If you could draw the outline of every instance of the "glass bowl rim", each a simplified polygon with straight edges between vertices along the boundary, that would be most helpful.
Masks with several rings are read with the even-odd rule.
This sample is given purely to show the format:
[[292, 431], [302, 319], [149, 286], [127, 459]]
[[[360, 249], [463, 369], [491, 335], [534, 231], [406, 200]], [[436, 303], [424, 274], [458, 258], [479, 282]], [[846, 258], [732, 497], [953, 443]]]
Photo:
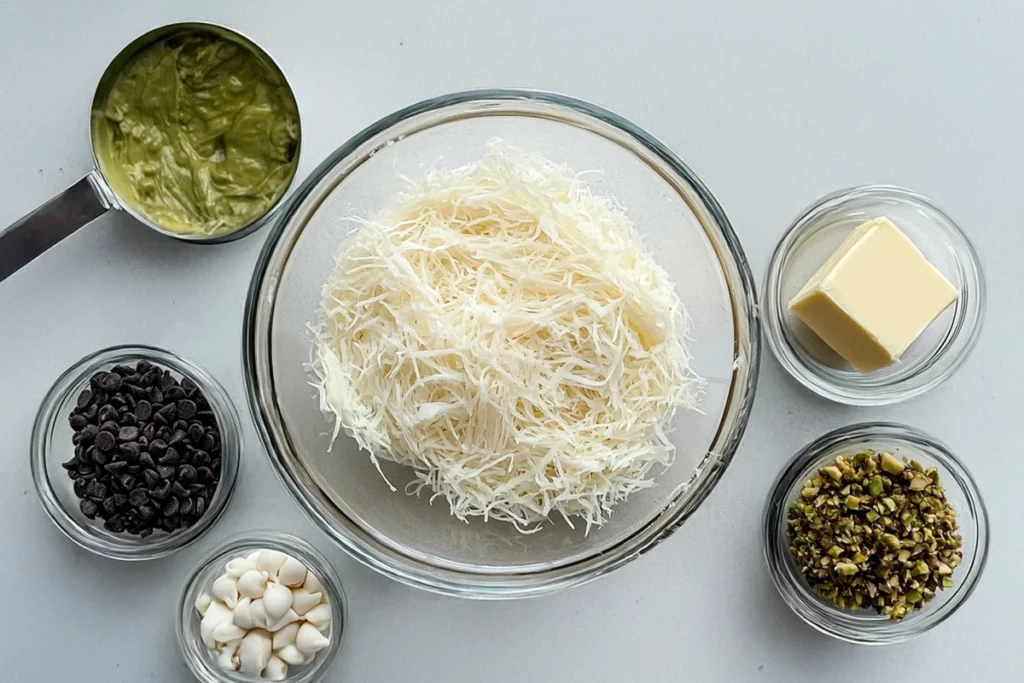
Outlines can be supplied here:
[[[919, 636], [945, 621], [963, 605], [974, 591], [987, 563], [990, 538], [989, 516], [979, 487], [965, 464], [944, 442], [917, 428], [894, 422], [873, 421], [857, 423], [832, 430], [814, 439], [791, 457], [773, 483], [763, 509], [761, 534], [762, 554], [773, 583], [783, 600], [802, 621], [823, 634], [854, 644], [871, 645], [897, 644]], [[790, 558], [789, 549], [779, 542], [780, 535], [784, 534], [785, 512], [790, 501], [786, 496], [798, 480], [808, 475], [810, 466], [827, 453], [851, 442], [868, 441], [872, 439], [888, 439], [922, 450], [939, 465], [943, 483], [948, 487], [952, 481], [968, 503], [966, 510], [958, 510], [961, 527], [970, 524], [976, 537], [974, 552], [958, 589], [950, 599], [933, 609], [923, 608], [919, 618], [908, 618], [899, 622], [887, 622], [885, 632], [872, 632], [859, 628], [855, 620], [859, 613], [828, 605], [818, 598], [800, 577], [794, 577], [782, 567]]]
[[[762, 295], [765, 312], [764, 330], [768, 345], [781, 366], [799, 383], [819, 396], [838, 403], [857, 406], [877, 406], [894, 404], [922, 395], [949, 379], [969, 357], [980, 336], [986, 315], [987, 300], [984, 264], [974, 244], [958, 222], [933, 200], [910, 189], [890, 184], [864, 184], [845, 188], [827, 194], [808, 205], [787, 228], [773, 250], [765, 276]], [[833, 380], [814, 372], [792, 348], [783, 319], [785, 305], [779, 301], [784, 263], [807, 231], [814, 227], [819, 214], [831, 206], [872, 197], [883, 197], [923, 207], [939, 216], [944, 224], [941, 228], [959, 242], [957, 254], [967, 265], [961, 296], [970, 295], [954, 325], [954, 330], [941, 344], [934, 359], [917, 373], [879, 386], [864, 387]]]
[[225, 681], [244, 683], [262, 679], [206, 666], [201, 654], [196, 656], [186, 645], [186, 633], [198, 628], [198, 621], [195, 617], [194, 595], [202, 588], [196, 584], [202, 574], [229, 555], [243, 550], [274, 549], [294, 556], [316, 572], [329, 597], [332, 615], [330, 644], [314, 657], [315, 666], [303, 670], [299, 675], [286, 677], [285, 683], [312, 683], [323, 679], [337, 657], [348, 626], [348, 601], [342, 580], [331, 562], [311, 544], [298, 536], [282, 531], [266, 529], [255, 529], [232, 535], [207, 552], [194, 565], [183, 584], [178, 601], [176, 613], [176, 632], [179, 650], [190, 671], [198, 680], [210, 683]]
[[[276, 474], [303, 511], [336, 543], [362, 563], [407, 585], [451, 596], [484, 599], [506, 599], [542, 595], [596, 579], [643, 554], [672, 534], [709, 495], [732, 459], [745, 430], [756, 391], [761, 348], [760, 323], [754, 281], [745, 254], [721, 206], [699, 178], [659, 140], [611, 111], [585, 101], [556, 93], [515, 89], [484, 89], [459, 92], [428, 99], [396, 111], [362, 130], [335, 150], [295, 190], [268, 234], [254, 271], [246, 302], [242, 336], [244, 377], [249, 410]], [[695, 472], [688, 498], [681, 494], [629, 537], [603, 552], [566, 565], [533, 571], [495, 573], [466, 571], [436, 566], [383, 545], [355, 523], [345, 526], [326, 514], [321, 505], [298, 481], [278, 453], [271, 421], [262, 404], [264, 392], [273, 399], [272, 381], [261, 386], [261, 363], [268, 363], [269, 343], [257, 326], [263, 299], [274, 300], [261, 291], [268, 279], [273, 290], [279, 285], [278, 274], [267, 272], [291, 219], [305, 199], [333, 169], [373, 139], [422, 114], [460, 106], [512, 107], [516, 105], [545, 107], [628, 136], [634, 152], [645, 152], [669, 168], [699, 199], [718, 234], [711, 238], [726, 255], [718, 254], [723, 276], [729, 284], [730, 298], [737, 335], [732, 381], [715, 445]], [[573, 126], [570, 121], [548, 117], [560, 123]]]
[[[237, 411], [223, 386], [205, 369], [181, 355], [158, 347], [139, 344], [125, 344], [107, 347], [86, 355], [69, 366], [48, 389], [39, 406], [33, 424], [30, 446], [30, 468], [37, 495], [48, 517], [63, 534], [80, 547], [110, 559], [129, 561], [151, 560], [166, 556], [188, 546], [207, 533], [222, 516], [232, 499], [240, 468], [243, 436]], [[130, 545], [100, 537], [93, 529], [82, 525], [64, 508], [48, 476], [48, 460], [54, 455], [48, 446], [53, 431], [62, 417], [57, 411], [76, 386], [100, 368], [131, 359], [145, 360], [193, 379], [207, 397], [218, 419], [222, 435], [222, 471], [214, 501], [203, 516], [189, 528], [164, 535], [154, 534], [138, 544]]]

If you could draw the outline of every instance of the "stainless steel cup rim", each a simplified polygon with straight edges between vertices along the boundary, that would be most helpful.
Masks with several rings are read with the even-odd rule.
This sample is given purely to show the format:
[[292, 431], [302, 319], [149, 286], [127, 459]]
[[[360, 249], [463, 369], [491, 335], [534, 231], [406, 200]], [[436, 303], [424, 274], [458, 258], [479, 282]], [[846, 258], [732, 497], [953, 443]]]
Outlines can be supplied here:
[[[111, 205], [126, 212], [142, 224], [164, 235], [187, 242], [202, 244], [213, 244], [236, 240], [253, 232], [267, 223], [269, 219], [279, 208], [290, 193], [298, 173], [293, 172], [284, 191], [268, 210], [241, 227], [227, 234], [209, 237], [176, 233], [165, 229], [136, 210], [131, 203], [120, 196], [104, 175], [97, 153], [94, 127], [91, 122], [95, 111], [103, 105], [114, 83], [128, 62], [141, 51], [160, 40], [176, 34], [199, 31], [211, 33], [238, 43], [255, 54], [280, 77], [295, 101], [295, 93], [284, 71], [265, 49], [251, 38], [236, 30], [220, 24], [202, 21], [188, 21], [162, 25], [146, 31], [120, 50], [107, 66], [99, 80], [90, 105], [89, 141], [93, 164], [92, 176], [94, 190], [103, 195]], [[299, 129], [296, 147], [296, 170], [301, 157], [301, 114], [296, 106]]]

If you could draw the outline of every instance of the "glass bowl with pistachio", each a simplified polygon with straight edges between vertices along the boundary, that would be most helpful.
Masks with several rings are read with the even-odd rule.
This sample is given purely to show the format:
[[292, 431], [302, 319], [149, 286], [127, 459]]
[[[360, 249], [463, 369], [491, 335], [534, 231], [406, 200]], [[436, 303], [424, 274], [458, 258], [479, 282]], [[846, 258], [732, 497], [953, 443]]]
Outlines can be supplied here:
[[863, 423], [831, 431], [805, 447], [789, 462], [773, 486], [764, 512], [763, 551], [771, 576], [782, 597], [800, 618], [821, 632], [849, 642], [865, 644], [892, 644], [920, 635], [951, 616], [972, 592], [986, 562], [989, 535], [987, 514], [978, 487], [961, 461], [943, 443], [912, 427], [890, 423]]

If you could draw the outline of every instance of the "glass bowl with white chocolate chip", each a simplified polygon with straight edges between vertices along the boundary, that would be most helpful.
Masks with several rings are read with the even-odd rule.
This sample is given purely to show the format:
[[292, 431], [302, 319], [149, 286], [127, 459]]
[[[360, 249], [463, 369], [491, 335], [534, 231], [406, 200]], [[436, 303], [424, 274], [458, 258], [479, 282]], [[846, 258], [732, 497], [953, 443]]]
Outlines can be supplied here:
[[177, 629], [179, 644], [189, 670], [203, 683], [269, 681], [308, 683], [321, 680], [337, 655], [347, 619], [347, 604], [341, 581], [330, 563], [309, 544], [296, 537], [276, 531], [258, 531], [235, 537], [203, 558], [187, 580], [178, 606]]
[[985, 312], [985, 283], [980, 259], [969, 238], [951, 217], [931, 200], [909, 190], [892, 186], [870, 185], [835, 192], [814, 203], [789, 227], [770, 259], [763, 296], [765, 338], [781, 365], [799, 382], [824, 398], [851, 405], [886, 405], [921, 395], [948, 379], [966, 359], [978, 339]]

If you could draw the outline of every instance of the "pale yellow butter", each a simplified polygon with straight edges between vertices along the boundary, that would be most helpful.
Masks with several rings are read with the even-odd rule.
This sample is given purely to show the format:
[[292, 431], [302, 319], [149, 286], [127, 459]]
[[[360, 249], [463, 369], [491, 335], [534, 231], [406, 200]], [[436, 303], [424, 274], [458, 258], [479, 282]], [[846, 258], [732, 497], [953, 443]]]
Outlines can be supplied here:
[[854, 230], [789, 303], [788, 309], [860, 372], [870, 372], [888, 366], [899, 358], [928, 325], [959, 296], [957, 290], [925, 257], [915, 245], [888, 218], [880, 217], [863, 223]]

